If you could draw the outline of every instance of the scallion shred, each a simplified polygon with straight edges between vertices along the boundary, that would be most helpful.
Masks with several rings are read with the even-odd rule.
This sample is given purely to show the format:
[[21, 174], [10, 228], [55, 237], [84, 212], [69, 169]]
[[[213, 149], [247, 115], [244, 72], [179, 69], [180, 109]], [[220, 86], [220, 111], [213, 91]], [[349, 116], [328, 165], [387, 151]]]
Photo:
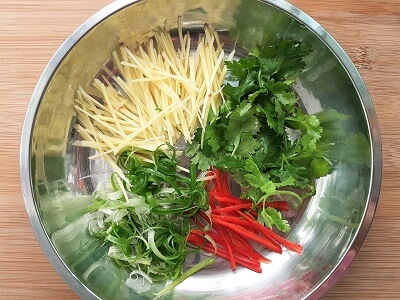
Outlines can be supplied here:
[[94, 203], [87, 208], [91, 212], [96, 212], [88, 228], [92, 234], [109, 244], [109, 250], [108, 255], [121, 265], [128, 268], [133, 272], [139, 269], [142, 277], [150, 278], [154, 282], [158, 281], [175, 280], [181, 277], [184, 262], [188, 251], [186, 247], [187, 237], [190, 232], [190, 217], [200, 209], [208, 208], [207, 194], [204, 181], [197, 181], [197, 168], [193, 163], [190, 167], [189, 173], [186, 177], [178, 172], [176, 152], [172, 146], [168, 146], [169, 155], [164, 154], [160, 148], [154, 154], [154, 164], [145, 162], [135, 155], [135, 149], [125, 149], [119, 158], [117, 162], [131, 182], [129, 186], [122, 181], [117, 173], [113, 173], [109, 181], [101, 182], [94, 193]]

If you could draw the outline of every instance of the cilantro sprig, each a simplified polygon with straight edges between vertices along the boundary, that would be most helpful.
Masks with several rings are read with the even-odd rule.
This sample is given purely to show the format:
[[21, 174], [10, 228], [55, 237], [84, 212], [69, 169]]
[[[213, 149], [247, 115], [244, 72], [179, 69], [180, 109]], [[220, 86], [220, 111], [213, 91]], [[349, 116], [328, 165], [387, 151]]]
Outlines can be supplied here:
[[[292, 87], [298, 76], [306, 66], [305, 58], [312, 50], [309, 43], [285, 40], [273, 45], [256, 48], [248, 57], [226, 63], [231, 81], [237, 84], [226, 83], [223, 89], [225, 105], [221, 106], [218, 113], [205, 128], [198, 129], [192, 142], [186, 149], [186, 155], [192, 157], [192, 162], [198, 165], [199, 169], [206, 170], [212, 166], [230, 172], [242, 187], [243, 194], [258, 204], [269, 200], [272, 195], [288, 194], [301, 201], [315, 192], [314, 180], [332, 172], [332, 163], [328, 156], [329, 143], [323, 140], [323, 127], [317, 115], [308, 115], [299, 107], [299, 100]], [[274, 226], [283, 231], [289, 230], [289, 225], [278, 211], [272, 208], [264, 208], [260, 213], [259, 221], [270, 227]]]

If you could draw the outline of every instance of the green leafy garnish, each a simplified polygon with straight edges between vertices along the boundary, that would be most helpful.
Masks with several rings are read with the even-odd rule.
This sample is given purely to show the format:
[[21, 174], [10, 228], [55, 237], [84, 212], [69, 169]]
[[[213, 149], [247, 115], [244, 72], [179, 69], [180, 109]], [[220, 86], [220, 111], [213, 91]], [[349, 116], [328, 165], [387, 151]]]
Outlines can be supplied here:
[[[312, 51], [310, 44], [285, 39], [274, 45], [256, 47], [247, 58], [225, 62], [229, 72], [230, 81], [223, 86], [224, 104], [219, 107], [218, 113], [212, 112], [205, 127], [198, 128], [191, 143], [187, 146], [184, 154], [191, 159], [189, 170], [183, 173], [178, 170], [178, 157], [174, 146], [160, 147], [153, 152], [141, 149], [126, 149], [119, 154], [117, 164], [124, 176], [113, 173], [109, 182], [99, 186], [94, 194], [94, 202], [84, 211], [92, 213], [93, 218], [89, 225], [89, 231], [109, 246], [108, 255], [118, 263], [149, 282], [173, 280], [170, 284], [154, 295], [158, 298], [169, 292], [189, 276], [214, 262], [214, 258], [204, 260], [183, 273], [183, 265], [188, 252], [197, 251], [203, 247], [215, 252], [215, 254], [229, 259], [233, 270], [236, 265], [231, 247], [225, 238], [224, 230], [230, 229], [259, 241], [264, 241], [240, 225], [247, 221], [253, 229], [260, 227], [287, 247], [301, 254], [302, 248], [276, 235], [271, 229], [275, 228], [283, 232], [290, 231], [290, 225], [280, 210], [282, 206], [273, 206], [274, 196], [292, 197], [301, 206], [304, 199], [315, 193], [315, 180], [332, 172], [337, 154], [331, 150], [337, 136], [342, 134], [344, 142], [354, 155], [360, 156], [363, 162], [368, 160], [368, 153], [361, 153], [357, 146], [367, 142], [363, 136], [355, 134], [347, 138], [343, 130], [338, 133], [337, 126], [347, 118], [334, 110], [328, 110], [312, 115], [305, 113], [292, 86], [306, 66], [305, 57]], [[221, 175], [220, 170], [231, 174], [241, 187], [242, 199], [232, 196], [227, 175]], [[198, 171], [208, 171], [212, 167], [216, 178], [211, 186], [198, 179]], [[213, 224], [206, 226], [197, 218], [199, 214], [205, 222], [214, 220], [222, 234], [221, 241], [210, 241], [211, 236], [218, 237], [211, 229]], [[207, 215], [203, 212], [215, 206], [216, 200], [221, 206]], [[198, 246], [195, 250], [187, 250], [187, 241]], [[261, 273], [261, 269], [241, 261], [246, 266]], [[217, 248], [217, 242], [225, 244], [224, 252]], [[198, 237], [199, 233], [206, 232], [207, 238]], [[285, 211], [290, 210], [287, 201], [280, 201], [286, 204]], [[234, 206], [236, 214], [227, 214]], [[335, 215], [329, 215], [332, 220], [339, 221]], [[270, 248], [280, 253], [282, 248]], [[194, 224], [200, 228], [192, 232]]]
[[[227, 83], [224, 87], [225, 105], [220, 108], [219, 112], [205, 129], [198, 129], [191, 145], [187, 147], [186, 155], [191, 156], [200, 169], [205, 170], [212, 166], [230, 172], [243, 188], [245, 196], [258, 203], [275, 195], [290, 195], [300, 202], [315, 192], [314, 179], [328, 175], [332, 170], [332, 163], [328, 156], [329, 143], [323, 140], [323, 128], [317, 115], [305, 114], [298, 103], [298, 98], [292, 87], [298, 76], [306, 66], [304, 57], [312, 51], [308, 43], [289, 40], [284, 40], [275, 45], [259, 47], [253, 50], [249, 57], [226, 63], [232, 80], [238, 85]], [[268, 208], [260, 211], [262, 222], [269, 227], [275, 226], [282, 231], [286, 231], [290, 228], [278, 211]]]

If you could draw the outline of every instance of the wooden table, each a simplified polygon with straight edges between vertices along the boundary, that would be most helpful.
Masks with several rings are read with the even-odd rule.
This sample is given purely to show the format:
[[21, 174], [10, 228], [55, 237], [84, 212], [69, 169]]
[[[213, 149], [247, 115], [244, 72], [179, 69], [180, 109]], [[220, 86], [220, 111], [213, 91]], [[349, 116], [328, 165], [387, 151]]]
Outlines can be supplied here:
[[[70, 33], [100, 8], [112, 2], [111, 0], [70, 0], [66, 1], [48, 0], [0, 0], [0, 102], [2, 106], [0, 115], [0, 299], [77, 299], [76, 295], [61, 279], [48, 261], [35, 238], [26, 213], [21, 193], [19, 178], [19, 139], [25, 112], [33, 89], [43, 69], [53, 54]], [[326, 299], [393, 299], [399, 297], [400, 289], [400, 147], [400, 92], [400, 0], [332, 0], [328, 1], [306, 0], [292, 0], [291, 2], [314, 18], [332, 34], [350, 56], [362, 75], [371, 94], [380, 122], [384, 154], [382, 191], [376, 215], [370, 232], [360, 252], [347, 272], [337, 285], [326, 295]]]

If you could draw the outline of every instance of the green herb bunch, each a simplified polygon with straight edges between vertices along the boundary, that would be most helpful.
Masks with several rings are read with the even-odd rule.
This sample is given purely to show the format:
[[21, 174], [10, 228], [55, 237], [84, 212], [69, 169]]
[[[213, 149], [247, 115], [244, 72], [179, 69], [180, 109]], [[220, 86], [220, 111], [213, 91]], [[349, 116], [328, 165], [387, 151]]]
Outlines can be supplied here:
[[[304, 59], [311, 51], [311, 47], [308, 43], [285, 40], [274, 45], [256, 48], [248, 57], [226, 63], [233, 83], [227, 83], [223, 89], [225, 103], [204, 130], [199, 128], [192, 143], [187, 147], [186, 154], [204, 171], [211, 166], [230, 172], [241, 186], [245, 197], [252, 199], [256, 205], [268, 200], [275, 195], [288, 194], [300, 201], [315, 192], [314, 180], [331, 172], [332, 164], [327, 155], [327, 144], [321, 140], [323, 128], [317, 116], [306, 114], [300, 106], [298, 97], [293, 89], [293, 84], [306, 65]], [[280, 231], [287, 231], [291, 228], [275, 208], [262, 208], [258, 218], [268, 227], [276, 226]]]

